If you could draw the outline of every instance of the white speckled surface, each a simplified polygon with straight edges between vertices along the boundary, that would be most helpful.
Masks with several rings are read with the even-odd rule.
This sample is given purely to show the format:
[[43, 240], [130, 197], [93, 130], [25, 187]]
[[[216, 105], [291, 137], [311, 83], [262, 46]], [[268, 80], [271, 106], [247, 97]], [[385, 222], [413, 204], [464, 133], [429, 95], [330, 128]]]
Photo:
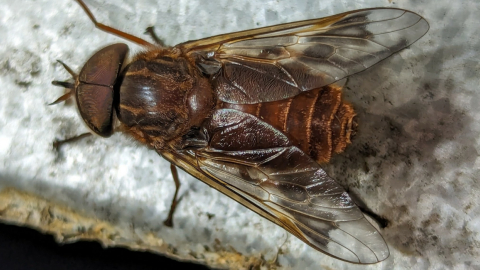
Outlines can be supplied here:
[[[58, 156], [52, 149], [51, 144], [55, 138], [71, 137], [86, 131], [72, 105], [45, 106], [62, 94], [62, 90], [49, 84], [54, 79], [62, 80], [70, 77], [55, 60], [60, 59], [77, 70], [92, 53], [105, 45], [122, 40], [95, 29], [86, 16], [73, 0], [4, 1], [0, 13], [0, 81], [2, 97], [0, 101], [0, 188], [11, 187], [32, 193], [140, 234], [151, 232], [172, 246], [181, 257], [193, 251], [198, 254], [216, 247], [232, 248], [246, 256], [264, 255], [265, 260], [272, 259], [280, 247], [279, 264], [285, 268], [308, 269], [438, 269], [446, 268], [469, 269], [480, 266], [479, 149], [480, 111], [479, 70], [480, 30], [479, 26], [480, 2], [474, 0], [458, 2], [444, 1], [329, 1], [259, 1], [249, 0], [227, 1], [181, 1], [167, 0], [107, 1], [87, 1], [100, 21], [148, 39], [143, 33], [145, 27], [154, 25], [159, 36], [169, 45], [222, 33], [330, 15], [355, 9], [373, 7], [395, 7], [408, 9], [423, 15], [432, 26], [428, 34], [404, 51], [349, 79], [346, 98], [354, 104], [358, 114], [359, 131], [352, 145], [325, 168], [330, 175], [365, 201], [372, 210], [390, 220], [390, 226], [381, 231], [390, 248], [391, 256], [385, 262], [367, 267], [353, 265], [333, 259], [314, 250], [284, 231], [228, 198], [182, 172], [182, 199], [175, 217], [175, 229], [170, 229], [163, 226], [174, 190], [167, 162], [155, 153], [118, 134], [109, 139], [91, 138], [64, 147]], [[138, 46], [129, 43], [133, 52], [141, 50]]]

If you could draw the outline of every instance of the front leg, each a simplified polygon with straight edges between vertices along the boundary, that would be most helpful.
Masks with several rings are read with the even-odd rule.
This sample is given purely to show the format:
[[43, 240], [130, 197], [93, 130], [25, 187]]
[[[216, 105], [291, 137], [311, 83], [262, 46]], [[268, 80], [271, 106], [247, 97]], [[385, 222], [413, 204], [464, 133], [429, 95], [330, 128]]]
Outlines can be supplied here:
[[84, 138], [88, 137], [92, 135], [92, 133], [88, 132], [89, 133], [84, 133], [73, 137], [61, 140], [59, 140], [55, 139], [55, 140], [53, 143], [53, 147], [56, 152], [59, 152], [60, 148], [65, 144], [75, 142]]

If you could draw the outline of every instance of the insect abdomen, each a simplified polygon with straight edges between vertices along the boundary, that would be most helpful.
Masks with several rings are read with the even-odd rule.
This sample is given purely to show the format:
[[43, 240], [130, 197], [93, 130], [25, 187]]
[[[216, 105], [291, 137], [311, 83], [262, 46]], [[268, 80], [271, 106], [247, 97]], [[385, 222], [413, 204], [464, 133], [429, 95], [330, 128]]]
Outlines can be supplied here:
[[352, 106], [341, 99], [341, 88], [334, 85], [327, 86], [302, 93], [292, 98], [284, 100], [272, 102], [253, 104], [237, 104], [223, 103], [221, 107], [234, 109], [252, 114], [273, 126], [284, 133], [291, 138], [295, 145], [320, 163], [329, 162], [333, 154], [343, 152], [345, 148], [350, 142], [354, 124], [353, 118], [355, 114]]

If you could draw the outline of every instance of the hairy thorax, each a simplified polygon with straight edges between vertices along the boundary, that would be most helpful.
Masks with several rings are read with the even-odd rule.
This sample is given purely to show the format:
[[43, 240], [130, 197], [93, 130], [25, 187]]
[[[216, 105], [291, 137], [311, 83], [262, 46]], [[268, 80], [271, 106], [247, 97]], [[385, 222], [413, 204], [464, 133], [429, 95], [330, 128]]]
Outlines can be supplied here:
[[200, 75], [198, 70], [194, 68], [181, 54], [178, 50], [170, 48], [150, 51], [138, 54], [130, 64], [124, 69], [123, 78], [119, 92], [119, 99], [117, 103], [117, 114], [124, 130], [132, 135], [138, 140], [157, 149], [165, 149], [168, 144], [178, 144], [177, 140], [192, 129], [198, 128], [204, 120], [212, 111], [215, 103], [210, 84], [207, 79]]

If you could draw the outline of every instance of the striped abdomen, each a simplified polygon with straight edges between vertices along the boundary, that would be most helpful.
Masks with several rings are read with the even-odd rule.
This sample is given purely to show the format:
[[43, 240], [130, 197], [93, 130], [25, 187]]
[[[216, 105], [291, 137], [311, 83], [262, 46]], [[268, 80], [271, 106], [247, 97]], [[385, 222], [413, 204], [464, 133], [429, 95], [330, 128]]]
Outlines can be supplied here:
[[268, 123], [284, 133], [302, 150], [320, 163], [328, 162], [334, 153], [341, 153], [349, 143], [354, 123], [353, 118], [355, 115], [353, 108], [350, 104], [343, 102], [341, 98], [341, 87], [331, 85], [320, 88], [302, 93], [292, 98], [284, 100], [272, 102], [253, 104], [238, 104], [222, 103], [219, 107], [239, 110], [253, 115]]

